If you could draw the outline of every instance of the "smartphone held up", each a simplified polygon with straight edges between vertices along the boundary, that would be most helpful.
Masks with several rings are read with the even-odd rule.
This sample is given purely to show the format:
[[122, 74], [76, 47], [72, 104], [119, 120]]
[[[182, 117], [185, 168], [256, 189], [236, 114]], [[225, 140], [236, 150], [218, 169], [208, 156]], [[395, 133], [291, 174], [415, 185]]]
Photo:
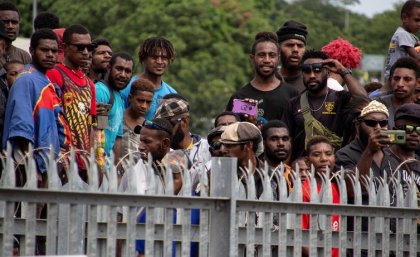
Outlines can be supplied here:
[[252, 103], [244, 100], [238, 99], [233, 99], [233, 105], [232, 112], [240, 114], [246, 114], [251, 116], [255, 116], [257, 113], [257, 105], [256, 103]]

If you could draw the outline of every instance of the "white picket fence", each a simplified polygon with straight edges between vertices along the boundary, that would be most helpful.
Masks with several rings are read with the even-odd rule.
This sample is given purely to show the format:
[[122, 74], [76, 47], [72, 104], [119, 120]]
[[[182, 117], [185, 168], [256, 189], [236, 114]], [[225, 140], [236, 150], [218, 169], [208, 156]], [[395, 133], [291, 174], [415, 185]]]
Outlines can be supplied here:
[[[311, 180], [311, 203], [302, 203], [302, 189], [299, 176], [295, 176], [292, 191], [288, 192], [283, 171], [270, 175], [267, 169], [261, 170], [263, 191], [260, 199], [256, 199], [254, 176], [249, 176], [244, 171], [239, 181], [235, 158], [213, 158], [209, 177], [203, 167], [200, 173], [200, 196], [191, 196], [192, 186], [190, 173], [185, 170], [181, 194], [173, 196], [173, 181], [169, 169], [164, 175], [164, 186], [148, 163], [135, 171], [133, 163], [126, 172], [128, 183], [126, 192], [118, 192], [116, 170], [113, 166], [99, 187], [97, 169], [93, 158], [89, 159], [89, 185], [80, 180], [75, 163], [70, 164], [67, 184], [61, 185], [53, 157], [49, 155], [48, 189], [38, 189], [36, 185], [35, 164], [31, 156], [26, 163], [27, 181], [23, 189], [15, 186], [15, 167], [9, 150], [5, 159], [4, 169], [0, 182], [0, 256], [12, 256], [14, 235], [20, 236], [20, 255], [34, 255], [37, 235], [45, 237], [47, 255], [75, 255], [86, 254], [90, 256], [137, 256], [135, 245], [136, 240], [145, 240], [145, 256], [170, 257], [174, 253], [181, 257], [197, 256], [189, 252], [191, 244], [196, 244], [200, 256], [249, 256], [302, 256], [302, 247], [308, 247], [310, 256], [331, 256], [332, 248], [338, 248], [341, 256], [346, 256], [346, 251], [353, 250], [353, 256], [361, 256], [362, 249], [369, 256], [389, 256], [392, 251], [397, 256], [420, 256], [420, 236], [417, 232], [417, 220], [420, 214], [414, 181], [405, 194], [399, 182], [395, 188], [396, 202], [394, 207], [390, 206], [389, 186], [386, 179], [365, 178], [369, 199], [368, 205], [362, 205], [362, 186], [357, 174], [351, 175], [340, 172], [336, 174], [340, 196], [340, 204], [332, 204], [330, 183], [324, 183], [322, 191], [317, 192], [315, 180]], [[38, 203], [47, 204], [47, 219], [36, 219]], [[340, 215], [339, 231], [333, 231], [330, 225], [332, 215]], [[302, 214], [309, 214], [311, 222], [309, 230], [302, 230]], [[354, 189], [354, 204], [348, 205], [346, 192], [349, 185]], [[200, 210], [199, 224], [191, 224], [191, 213], [194, 208]], [[137, 222], [137, 215], [144, 210], [147, 214], [146, 222], [142, 225]], [[276, 178], [278, 200], [274, 200], [271, 183]], [[21, 217], [15, 217], [15, 203], [21, 204]], [[139, 179], [143, 176], [147, 181], [147, 188], [139, 188]], [[347, 228], [346, 217], [353, 217], [354, 229]], [[362, 229], [362, 218], [368, 221], [367, 230]], [[117, 221], [118, 213], [123, 213], [123, 221]], [[388, 228], [394, 221], [396, 229], [392, 231]], [[350, 178], [351, 182], [346, 184], [345, 178]], [[118, 238], [122, 246], [118, 251]], [[172, 222], [175, 214], [178, 222]]]

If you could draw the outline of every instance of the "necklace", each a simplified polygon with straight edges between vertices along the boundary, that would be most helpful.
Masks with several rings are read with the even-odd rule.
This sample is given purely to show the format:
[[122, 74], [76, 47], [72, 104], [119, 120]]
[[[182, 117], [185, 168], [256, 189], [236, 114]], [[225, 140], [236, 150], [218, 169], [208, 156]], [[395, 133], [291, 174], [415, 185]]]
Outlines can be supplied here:
[[310, 106], [309, 104], [309, 108], [312, 112], [316, 112], [320, 110], [324, 105], [329, 93], [329, 90], [328, 90], [326, 95], [322, 103], [319, 107], [320, 108], [314, 109], [313, 110]]
[[83, 79], [85, 77], [85, 73], [83, 72], [79, 72], [82, 70], [80, 69], [73, 69], [69, 67], [63, 63], [62, 63], [64, 67], [65, 67], [69, 70], [77, 77], [81, 79]]

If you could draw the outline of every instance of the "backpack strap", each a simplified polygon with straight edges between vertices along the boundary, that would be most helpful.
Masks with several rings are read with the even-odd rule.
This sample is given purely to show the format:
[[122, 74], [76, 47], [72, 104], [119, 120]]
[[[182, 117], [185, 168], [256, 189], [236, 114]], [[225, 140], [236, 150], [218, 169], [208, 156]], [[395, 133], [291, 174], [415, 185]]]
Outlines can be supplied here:
[[318, 135], [322, 135], [328, 138], [334, 147], [334, 148], [338, 149], [341, 145], [342, 141], [342, 137], [337, 136], [334, 132], [331, 131], [327, 128], [319, 121], [314, 118], [309, 107], [308, 97], [307, 96], [307, 92], [305, 92], [300, 96], [301, 111], [303, 115], [304, 119], [305, 141], [305, 148], [308, 141], [314, 134]]

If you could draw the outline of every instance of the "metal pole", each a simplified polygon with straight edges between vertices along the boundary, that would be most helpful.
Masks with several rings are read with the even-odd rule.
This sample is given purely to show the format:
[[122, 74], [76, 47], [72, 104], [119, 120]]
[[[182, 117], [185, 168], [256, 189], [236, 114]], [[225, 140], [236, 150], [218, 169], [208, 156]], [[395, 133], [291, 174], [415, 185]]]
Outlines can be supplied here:
[[[32, 24], [33, 24], [38, 12], [37, 9], [37, 0], [33, 0], [33, 17]], [[33, 26], [33, 31], [35, 30]]]

